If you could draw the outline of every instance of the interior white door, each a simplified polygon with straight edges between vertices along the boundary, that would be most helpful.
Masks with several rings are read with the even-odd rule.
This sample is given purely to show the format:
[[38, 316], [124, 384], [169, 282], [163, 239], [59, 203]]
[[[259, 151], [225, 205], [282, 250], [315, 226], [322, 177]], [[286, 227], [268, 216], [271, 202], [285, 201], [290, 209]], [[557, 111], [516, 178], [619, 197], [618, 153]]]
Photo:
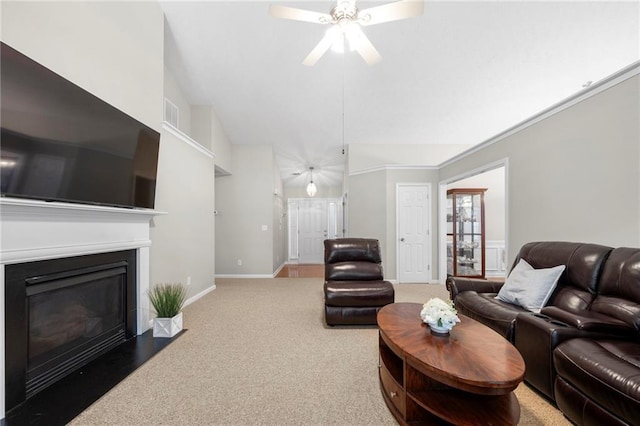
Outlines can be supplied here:
[[299, 203], [298, 222], [299, 220], [299, 232], [298, 236], [299, 260], [300, 263], [324, 263], [324, 239], [327, 238], [328, 228], [328, 204], [326, 199], [301, 199]]
[[430, 226], [430, 186], [425, 184], [398, 184], [396, 192], [397, 208], [397, 278], [399, 283], [427, 283], [430, 279], [430, 249], [431, 245]]

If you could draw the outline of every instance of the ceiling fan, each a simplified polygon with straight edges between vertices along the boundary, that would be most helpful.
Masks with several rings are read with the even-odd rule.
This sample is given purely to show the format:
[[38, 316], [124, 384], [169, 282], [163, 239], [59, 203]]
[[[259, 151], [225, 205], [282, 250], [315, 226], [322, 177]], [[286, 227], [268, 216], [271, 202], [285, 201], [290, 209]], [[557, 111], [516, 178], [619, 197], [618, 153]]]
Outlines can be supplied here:
[[363, 32], [361, 27], [419, 16], [424, 12], [424, 4], [422, 0], [403, 0], [361, 10], [356, 6], [356, 0], [337, 0], [336, 4], [328, 14], [291, 7], [271, 4], [269, 14], [274, 17], [309, 22], [324, 25], [331, 25], [325, 35], [305, 59], [302, 64], [312, 67], [330, 48], [340, 52], [344, 51], [345, 43], [352, 50], [356, 50], [369, 65], [373, 65], [381, 59], [380, 54]]

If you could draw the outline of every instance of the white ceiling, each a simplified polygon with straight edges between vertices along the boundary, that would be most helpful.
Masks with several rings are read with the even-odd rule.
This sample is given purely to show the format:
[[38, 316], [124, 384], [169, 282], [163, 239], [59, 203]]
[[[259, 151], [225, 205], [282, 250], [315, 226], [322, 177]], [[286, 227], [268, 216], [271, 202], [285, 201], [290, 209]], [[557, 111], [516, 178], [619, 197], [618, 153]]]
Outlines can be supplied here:
[[[640, 3], [636, 1], [540, 2], [501, 1], [439, 2], [426, 1], [424, 16], [367, 27], [363, 30], [381, 54], [382, 62], [368, 67], [356, 52], [341, 55], [330, 51], [312, 68], [300, 63], [323, 36], [326, 26], [269, 17], [268, 8], [273, 1], [240, 1], [160, 2], [167, 19], [166, 64], [193, 105], [213, 105], [232, 144], [272, 144], [285, 184], [303, 186], [307, 176], [292, 177], [292, 173], [315, 166], [314, 179], [319, 185], [336, 185], [341, 181], [344, 159], [341, 150], [344, 144], [477, 144], [582, 89], [589, 80], [595, 82], [640, 59]], [[334, 4], [330, 1], [284, 1], [280, 4], [327, 13]], [[361, 9], [387, 2], [356, 1]], [[416, 159], [415, 164], [429, 164], [429, 159]], [[344, 90], [344, 141], [343, 136], [343, 86]]]

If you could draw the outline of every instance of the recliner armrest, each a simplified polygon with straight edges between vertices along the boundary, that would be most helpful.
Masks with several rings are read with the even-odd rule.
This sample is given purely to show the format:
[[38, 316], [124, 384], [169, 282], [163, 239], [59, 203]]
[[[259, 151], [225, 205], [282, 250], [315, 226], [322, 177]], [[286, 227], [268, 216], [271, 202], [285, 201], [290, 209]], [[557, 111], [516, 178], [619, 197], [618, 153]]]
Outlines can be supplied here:
[[582, 331], [588, 332], [599, 333], [615, 336], [625, 337], [637, 335], [637, 330], [626, 323], [612, 317], [591, 311], [582, 311], [579, 313], [569, 311], [553, 306], [547, 306], [542, 309], [540, 313]]
[[446, 282], [446, 287], [450, 294], [450, 298], [453, 302], [458, 293], [466, 291], [475, 291], [478, 293], [498, 293], [500, 289], [504, 284], [503, 282], [498, 282], [475, 278], [469, 278], [448, 276]]

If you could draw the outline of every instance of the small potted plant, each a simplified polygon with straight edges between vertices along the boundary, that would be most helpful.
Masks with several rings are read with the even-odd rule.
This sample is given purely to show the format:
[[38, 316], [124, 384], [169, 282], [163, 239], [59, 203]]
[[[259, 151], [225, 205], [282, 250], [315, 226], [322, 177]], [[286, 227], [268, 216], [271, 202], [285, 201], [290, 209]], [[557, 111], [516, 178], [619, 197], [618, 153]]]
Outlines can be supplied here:
[[420, 314], [422, 321], [428, 325], [433, 333], [445, 335], [448, 334], [455, 324], [460, 322], [457, 312], [452, 302], [445, 302], [444, 300], [437, 298], [433, 298], [424, 304]]
[[187, 292], [187, 288], [180, 283], [171, 283], [169, 284], [158, 284], [148, 291], [150, 302], [157, 315], [154, 319], [153, 332], [153, 337], [173, 337], [182, 330], [182, 309], [186, 299]]

